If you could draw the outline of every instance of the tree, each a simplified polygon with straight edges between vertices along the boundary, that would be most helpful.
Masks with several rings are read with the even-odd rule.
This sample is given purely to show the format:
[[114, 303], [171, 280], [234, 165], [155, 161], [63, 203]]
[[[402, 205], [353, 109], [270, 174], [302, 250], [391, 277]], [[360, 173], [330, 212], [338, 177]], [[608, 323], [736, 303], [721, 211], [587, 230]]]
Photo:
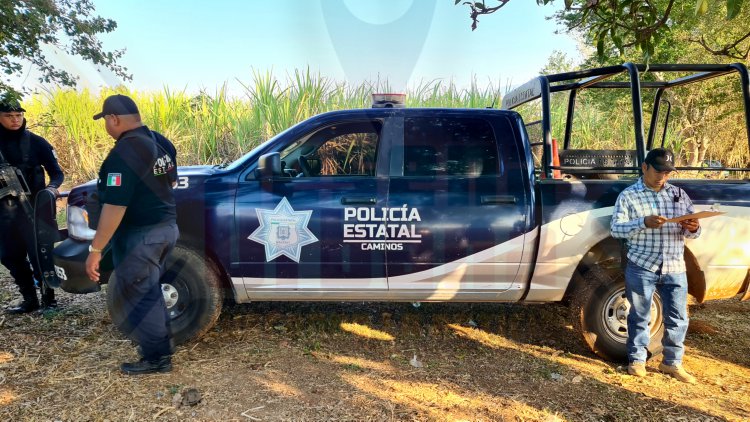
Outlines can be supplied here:
[[50, 64], [42, 49], [45, 44], [55, 46], [68, 54], [78, 56], [97, 65], [107, 68], [126, 80], [130, 79], [125, 68], [118, 65], [117, 61], [123, 54], [124, 50], [104, 51], [96, 35], [112, 32], [117, 26], [115, 21], [94, 15], [94, 7], [89, 0], [4, 0], [0, 2], [0, 71], [7, 76], [0, 82], [0, 91], [13, 98], [17, 98], [21, 94], [10, 85], [10, 77], [22, 73], [25, 63], [30, 63], [37, 68], [40, 73], [39, 82], [55, 83], [67, 86], [74, 86], [77, 78], [63, 70], [57, 69]]
[[575, 70], [575, 65], [574, 60], [570, 58], [563, 52], [559, 50], [553, 50], [549, 57], [547, 62], [540, 71], [540, 75], [548, 75], [558, 73], [569, 72]]
[[[676, 151], [682, 165], [699, 166], [707, 160], [719, 159], [726, 165], [741, 167], [748, 162], [747, 138], [740, 134], [745, 134], [742, 103], [739, 97], [739, 86], [735, 75], [670, 89], [662, 99], [671, 103], [668, 136], [668, 146]], [[649, 58], [652, 63], [724, 63], [737, 60], [726, 54], [717, 54], [715, 50], [734, 51], [723, 47], [740, 38], [747, 29], [742, 26], [750, 20], [750, 8], [743, 8], [735, 19], [743, 24], [726, 25], [726, 9], [722, 3], [713, 3], [703, 15], [695, 14], [694, 3], [674, 3], [670, 15], [670, 26], [668, 31], [653, 40], [653, 53]], [[617, 47], [610, 38], [603, 43], [603, 56], [593, 54], [585, 59], [580, 67], [588, 68], [606, 65], [617, 65], [627, 61], [636, 62], [643, 60], [643, 51], [636, 45]], [[579, 95], [577, 102], [584, 102], [598, 110], [607, 110], [608, 116], [616, 116], [618, 108], [612, 108], [613, 101], [621, 100], [612, 89], [596, 93], [592, 92]], [[644, 121], [648, 122], [652, 113], [653, 91], [644, 90]], [[580, 31], [586, 42], [591, 43], [596, 39], [597, 31], [584, 25]], [[673, 74], [661, 74], [657, 72], [646, 72], [642, 77], [648, 80], [660, 80], [677, 77]], [[735, 49], [734, 53], [746, 53]], [[623, 104], [623, 111], [628, 106]]]
[[[732, 26], [740, 30], [734, 32], [731, 40], [724, 36], [719, 40], [699, 38], [694, 41], [713, 54], [747, 60], [750, 53], [750, 26], [746, 20], [735, 19], [740, 13], [745, 0], [699, 0], [692, 2], [669, 0], [564, 0], [565, 10], [556, 13], [555, 18], [569, 30], [577, 30], [590, 35], [600, 57], [605, 57], [607, 53], [606, 47], [607, 43], [614, 45], [620, 53], [630, 47], [637, 47], [646, 59], [650, 59], [658, 40], [686, 17], [685, 11], [689, 11], [689, 15], [702, 17], [712, 12], [722, 8], [725, 20], [733, 20]], [[479, 16], [495, 13], [508, 4], [511, 0], [493, 0], [494, 6], [488, 6], [486, 0], [480, 1], [465, 1], [461, 4], [469, 6], [472, 29], [476, 29]], [[537, 0], [537, 4], [542, 5], [552, 4], [554, 0]], [[455, 0], [455, 5], [459, 4], [462, 0]], [[727, 24], [718, 26], [724, 30]], [[682, 13], [674, 13], [679, 9]]]
[[[668, 19], [657, 36], [653, 36], [647, 49], [632, 40], [638, 37], [623, 30], [621, 40], [613, 39], [611, 32], [601, 35], [602, 15], [584, 17], [579, 10], [568, 9], [557, 13], [556, 18], [570, 28], [574, 27], [587, 43], [598, 46], [598, 53], [585, 58], [582, 68], [642, 61], [644, 53], [652, 63], [724, 63], [738, 60], [747, 63], [750, 49], [750, 8], [737, 9], [730, 24], [726, 24], [729, 10], [723, 1], [710, 2], [705, 10], [696, 10], [694, 2], [675, 2], [671, 0], [653, 0], [649, 5], [667, 12]], [[744, 123], [744, 111], [736, 75], [669, 89], [661, 100], [669, 103], [670, 116], [668, 128], [667, 145], [676, 151], [683, 165], [700, 166], [708, 160], [721, 160], [726, 166], [744, 167], [749, 159]], [[625, 98], [616, 90], [592, 90], [577, 97], [577, 107], [603, 112], [611, 123], [628, 110], [629, 97]], [[553, 53], [542, 73], [565, 71], [568, 65], [563, 55]], [[654, 91], [646, 89], [643, 93], [644, 121], [648, 122], [653, 111]], [[656, 72], [646, 72], [641, 76], [647, 80], [661, 80], [685, 75], [663, 74]], [[632, 2], [625, 0], [607, 2], [611, 4]], [[665, 116], [667, 108], [663, 107], [659, 115]], [[586, 3], [594, 5], [594, 0]], [[619, 102], [620, 106], [612, 107]]]

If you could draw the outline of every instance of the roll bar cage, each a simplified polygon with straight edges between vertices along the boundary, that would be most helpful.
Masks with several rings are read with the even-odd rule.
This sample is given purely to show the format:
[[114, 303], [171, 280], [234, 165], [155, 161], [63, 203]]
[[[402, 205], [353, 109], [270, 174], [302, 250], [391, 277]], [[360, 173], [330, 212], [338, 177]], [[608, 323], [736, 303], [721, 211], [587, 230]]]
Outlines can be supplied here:
[[[553, 178], [553, 170], [571, 170], [566, 166], [553, 166], [550, 106], [550, 93], [570, 91], [567, 113], [564, 143], [564, 150], [569, 148], [572, 129], [572, 123], [577, 93], [584, 89], [630, 89], [632, 101], [637, 167], [606, 168], [610, 170], [635, 170], [639, 171], [647, 150], [652, 150], [662, 94], [668, 89], [725, 75], [735, 72], [739, 75], [741, 81], [747, 139], [750, 152], [750, 80], [746, 66], [742, 63], [722, 64], [636, 64], [628, 62], [621, 65], [603, 67], [586, 70], [539, 76], [503, 96], [501, 108], [510, 110], [541, 97], [542, 113], [541, 123], [543, 140], [542, 171], [545, 178]], [[641, 88], [656, 89], [653, 111], [647, 139], [644, 136], [642, 97]], [[641, 81], [641, 74], [647, 72], [696, 72], [690, 75], [666, 81]], [[626, 72], [630, 81], [620, 82], [606, 80]], [[580, 168], [576, 166], [575, 170], [604, 170], [599, 167]], [[686, 170], [705, 170], [705, 167], [680, 167]], [[749, 171], [744, 168], [723, 168], [730, 171]], [[670, 103], [667, 110], [671, 109]]]

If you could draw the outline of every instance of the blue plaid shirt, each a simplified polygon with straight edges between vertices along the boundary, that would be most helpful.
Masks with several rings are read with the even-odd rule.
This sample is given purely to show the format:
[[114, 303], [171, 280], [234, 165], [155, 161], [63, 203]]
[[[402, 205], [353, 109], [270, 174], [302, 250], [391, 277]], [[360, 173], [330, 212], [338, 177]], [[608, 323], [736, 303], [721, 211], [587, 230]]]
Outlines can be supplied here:
[[614, 207], [611, 225], [611, 233], [613, 237], [626, 240], [628, 247], [627, 259], [639, 266], [655, 273], [662, 266], [662, 273], [679, 273], [686, 272], [684, 260], [684, 238], [698, 238], [701, 232], [700, 227], [695, 234], [683, 228], [677, 223], [665, 223], [658, 229], [648, 229], [645, 224], [645, 217], [655, 215], [671, 218], [695, 212], [692, 202], [682, 189], [668, 183], [658, 192], [649, 189], [641, 179], [620, 193]]

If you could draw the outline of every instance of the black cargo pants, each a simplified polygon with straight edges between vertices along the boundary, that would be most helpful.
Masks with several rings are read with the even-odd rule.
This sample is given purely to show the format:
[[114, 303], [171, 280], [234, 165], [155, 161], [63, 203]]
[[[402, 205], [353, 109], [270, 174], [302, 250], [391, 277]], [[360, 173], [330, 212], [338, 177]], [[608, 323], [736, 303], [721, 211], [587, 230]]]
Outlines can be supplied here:
[[118, 279], [109, 288], [117, 288], [114, 292], [121, 314], [125, 316], [120, 328], [125, 334], [137, 340], [141, 347], [143, 359], [153, 361], [172, 354], [170, 343], [171, 334], [169, 325], [170, 321], [160, 285], [160, 279], [164, 272], [165, 259], [174, 247], [179, 234], [176, 223], [164, 225], [127, 229], [122, 232], [118, 231], [112, 240], [112, 246], [114, 269], [113, 276]]
[[[33, 278], [36, 273], [38, 278], [40, 274], [36, 270], [36, 252], [33, 225], [17, 202], [8, 203], [8, 198], [2, 198], [0, 202], [0, 263], [8, 269], [24, 298], [37, 297]], [[34, 266], [33, 271], [28, 258], [30, 258]]]

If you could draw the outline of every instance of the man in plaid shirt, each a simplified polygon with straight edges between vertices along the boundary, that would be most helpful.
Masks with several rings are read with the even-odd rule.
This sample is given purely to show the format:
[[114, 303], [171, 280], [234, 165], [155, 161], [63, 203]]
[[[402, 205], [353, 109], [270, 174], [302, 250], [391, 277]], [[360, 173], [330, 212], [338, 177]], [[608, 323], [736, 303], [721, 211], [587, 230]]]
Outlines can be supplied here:
[[693, 213], [693, 205], [686, 193], [680, 188], [667, 183], [670, 174], [675, 170], [673, 153], [667, 149], [657, 148], [649, 152], [642, 166], [643, 175], [637, 182], [620, 193], [614, 208], [611, 226], [612, 237], [626, 239], [628, 260], [625, 272], [626, 294], [630, 307], [627, 320], [628, 332], [628, 373], [640, 377], [647, 376], [645, 365], [650, 337], [651, 304], [654, 292], [658, 290], [663, 304], [664, 332], [662, 341], [664, 358], [658, 368], [682, 382], [695, 383], [695, 378], [682, 368], [683, 344], [688, 326], [687, 303], [687, 280], [684, 259], [684, 238], [697, 238], [700, 234], [699, 220], [691, 219], [675, 223], [666, 223], [667, 219]]

